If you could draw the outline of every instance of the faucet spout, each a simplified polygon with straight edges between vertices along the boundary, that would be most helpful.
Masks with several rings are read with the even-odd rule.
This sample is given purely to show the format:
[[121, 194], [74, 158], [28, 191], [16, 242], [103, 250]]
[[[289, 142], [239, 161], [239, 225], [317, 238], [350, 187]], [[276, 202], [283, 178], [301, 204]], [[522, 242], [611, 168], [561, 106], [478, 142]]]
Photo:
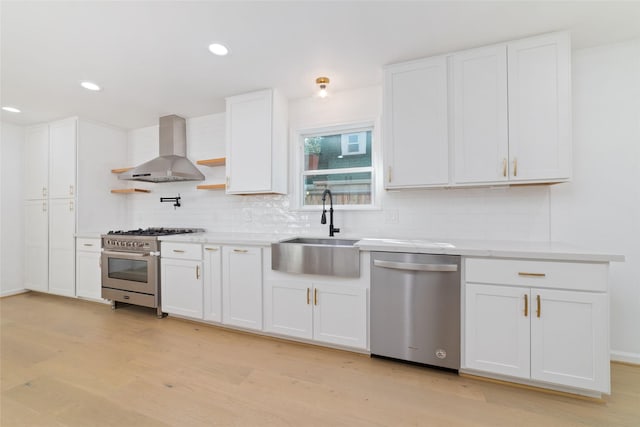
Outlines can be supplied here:
[[326, 197], [328, 194], [330, 203], [329, 214], [330, 219], [329, 228], [329, 236], [333, 238], [334, 234], [340, 232], [340, 228], [335, 228], [333, 222], [333, 207], [332, 194], [329, 189], [325, 189], [322, 195], [323, 209], [321, 220], [321, 224], [326, 224], [326, 210], [325, 205]]

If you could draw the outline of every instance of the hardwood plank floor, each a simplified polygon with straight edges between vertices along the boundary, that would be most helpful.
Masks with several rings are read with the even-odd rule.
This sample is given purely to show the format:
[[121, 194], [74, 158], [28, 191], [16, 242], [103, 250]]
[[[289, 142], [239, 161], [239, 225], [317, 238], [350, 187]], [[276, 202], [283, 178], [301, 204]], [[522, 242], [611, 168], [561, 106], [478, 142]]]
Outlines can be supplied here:
[[452, 373], [374, 358], [359, 354], [256, 336], [173, 318], [157, 319], [153, 310], [131, 306], [112, 311], [108, 305], [36, 293], [28, 293], [0, 299], [0, 423], [2, 427], [21, 426], [396, 426], [640, 426], [640, 367], [612, 364], [612, 395], [599, 402], [590, 401], [460, 377]]

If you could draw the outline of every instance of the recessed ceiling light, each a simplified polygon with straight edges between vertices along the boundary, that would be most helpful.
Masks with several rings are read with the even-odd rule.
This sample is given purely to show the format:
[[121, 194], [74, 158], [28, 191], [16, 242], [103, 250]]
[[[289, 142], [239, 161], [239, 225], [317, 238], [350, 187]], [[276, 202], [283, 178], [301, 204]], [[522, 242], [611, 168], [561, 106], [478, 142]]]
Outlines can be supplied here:
[[101, 87], [94, 83], [89, 81], [83, 81], [79, 84], [84, 88], [93, 91], [100, 91], [101, 89]]
[[3, 110], [14, 113], [19, 113], [22, 111], [19, 109], [14, 107], [6, 106], [1, 108], [3, 109]]
[[224, 56], [228, 54], [229, 53], [229, 49], [225, 46], [219, 43], [214, 43], [209, 45], [209, 48], [210, 52], [218, 56]]

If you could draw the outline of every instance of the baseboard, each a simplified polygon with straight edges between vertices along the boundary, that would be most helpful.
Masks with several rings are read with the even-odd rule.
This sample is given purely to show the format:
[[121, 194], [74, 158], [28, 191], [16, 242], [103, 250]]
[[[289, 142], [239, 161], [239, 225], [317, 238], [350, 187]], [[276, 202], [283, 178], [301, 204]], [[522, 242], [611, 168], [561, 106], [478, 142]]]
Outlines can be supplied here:
[[10, 296], [25, 293], [30, 291], [26, 289], [13, 289], [15, 290], [11, 290], [5, 291], [0, 293], [0, 298], [6, 297]]
[[610, 351], [610, 358], [612, 362], [617, 362], [635, 365], [640, 365], [640, 354], [636, 353], [625, 352], [619, 351]]

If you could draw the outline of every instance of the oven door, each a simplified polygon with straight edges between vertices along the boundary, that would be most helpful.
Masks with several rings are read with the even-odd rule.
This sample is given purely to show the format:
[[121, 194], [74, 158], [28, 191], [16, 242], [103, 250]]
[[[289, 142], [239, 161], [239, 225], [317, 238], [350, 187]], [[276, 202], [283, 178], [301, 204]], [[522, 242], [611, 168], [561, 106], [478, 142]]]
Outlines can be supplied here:
[[115, 251], [102, 251], [102, 287], [141, 293], [152, 295], [156, 295], [157, 291], [158, 275], [159, 266], [158, 257], [147, 253], [135, 253]]

